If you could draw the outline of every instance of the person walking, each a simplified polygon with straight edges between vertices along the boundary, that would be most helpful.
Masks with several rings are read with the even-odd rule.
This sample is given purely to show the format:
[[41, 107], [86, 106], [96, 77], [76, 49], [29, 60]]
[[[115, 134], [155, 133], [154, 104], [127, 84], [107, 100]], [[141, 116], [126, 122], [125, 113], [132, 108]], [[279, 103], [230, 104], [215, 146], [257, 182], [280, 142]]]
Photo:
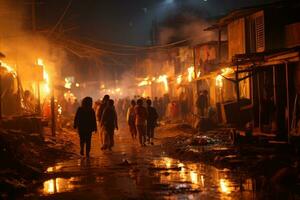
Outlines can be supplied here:
[[104, 133], [102, 125], [102, 116], [105, 109], [107, 105], [108, 101], [110, 98], [110, 96], [109, 95], [105, 95], [102, 100], [99, 106], [98, 105], [97, 114], [97, 118], [99, 130], [100, 141], [103, 147], [104, 143]]
[[93, 103], [93, 101], [91, 97], [85, 97], [82, 101], [81, 105], [77, 110], [74, 120], [74, 128], [78, 130], [79, 135], [80, 139], [80, 155], [84, 157], [84, 146], [86, 149], [86, 156], [88, 159], [90, 155], [91, 143], [92, 132], [97, 131], [96, 118], [95, 112], [94, 111], [92, 107]]
[[146, 128], [147, 112], [146, 108], [143, 105], [143, 101], [142, 99], [138, 99], [137, 102], [137, 107], [136, 105], [134, 109], [135, 115], [135, 123], [139, 137], [139, 141], [141, 146], [146, 146], [145, 141], [146, 143]]
[[147, 108], [146, 106], [147, 112], [147, 136], [148, 144], [149, 142], [152, 146], [154, 143], [153, 144], [154, 135], [154, 130], [157, 124], [158, 115], [156, 109], [150, 105], [153, 104], [149, 98], [146, 102], [147, 104]]
[[133, 140], [136, 139], [137, 133], [135, 122], [135, 108], [136, 104], [135, 100], [132, 100], [131, 102], [131, 106], [128, 108], [127, 113], [127, 117], [126, 117], [129, 128], [129, 130], [131, 134]]
[[118, 125], [117, 114], [114, 105], [114, 101], [110, 99], [109, 101], [108, 99], [108, 104], [106, 108], [104, 109], [101, 122], [102, 122], [103, 132], [104, 130], [104, 144], [102, 148], [100, 149], [104, 150], [106, 149], [113, 150], [111, 149], [114, 145], [114, 131], [115, 129], [118, 130]]

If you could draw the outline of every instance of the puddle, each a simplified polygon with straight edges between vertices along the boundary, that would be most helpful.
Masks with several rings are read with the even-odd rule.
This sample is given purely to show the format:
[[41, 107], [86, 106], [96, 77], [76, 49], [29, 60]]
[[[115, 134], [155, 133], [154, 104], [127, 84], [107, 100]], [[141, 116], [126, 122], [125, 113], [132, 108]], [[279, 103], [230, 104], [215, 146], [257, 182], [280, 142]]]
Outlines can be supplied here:
[[72, 178], [67, 179], [61, 178], [57, 178], [48, 180], [43, 183], [43, 188], [42, 193], [46, 195], [48, 195], [63, 192], [71, 191], [75, 189], [75, 185], [71, 182], [73, 182], [75, 178], [74, 177]]
[[[72, 165], [69, 163], [61, 163], [54, 167], [49, 167], [45, 173], [59, 173], [69, 171], [78, 170], [78, 172], [85, 172], [74, 176], [61, 178], [61, 177], [51, 179], [44, 182], [42, 187], [39, 191], [40, 195], [44, 196], [81, 190], [91, 190], [93, 193], [92, 187], [97, 191], [101, 188], [105, 188], [108, 190], [108, 197], [111, 193], [111, 189], [107, 189], [111, 187], [124, 192], [131, 197], [138, 197], [141, 191], [145, 192], [154, 193], [160, 197], [167, 199], [221, 199], [228, 200], [240, 198], [246, 199], [253, 199], [253, 184], [252, 179], [247, 178], [244, 174], [234, 174], [229, 169], [219, 170], [211, 166], [199, 163], [193, 163], [183, 162], [167, 157], [158, 157], [148, 162], [143, 161], [143, 163], [137, 162], [139, 164], [121, 168], [122, 170], [115, 168], [107, 168], [99, 166], [97, 158], [84, 164], [76, 161], [72, 162], [74, 166], [71, 168], [65, 167]], [[127, 194], [129, 190], [131, 194]], [[125, 195], [120, 193], [118, 195]]]
[[[253, 199], [253, 184], [252, 179], [243, 177], [245, 175], [239, 174], [233, 174], [228, 170], [219, 170], [211, 166], [202, 164], [188, 163], [183, 163], [173, 159], [166, 157], [161, 158], [163, 159], [155, 160], [153, 161], [153, 165], [158, 168], [162, 169], [166, 168], [171, 170], [165, 170], [157, 173], [160, 178], [160, 183], [165, 184], [169, 184], [173, 187], [170, 188], [175, 188], [179, 189], [183, 193], [188, 193], [185, 194], [187, 199], [207, 198], [208, 199], [236, 199], [237, 197], [245, 199]], [[178, 192], [174, 191], [174, 195], [172, 195], [172, 190], [171, 192], [172, 199], [176, 199], [176, 196], [179, 200], [180, 195], [175, 194]], [[180, 167], [179, 171], [172, 170], [172, 169], [176, 167]], [[210, 194], [213, 197], [209, 198]], [[166, 171], [169, 173], [164, 172]]]

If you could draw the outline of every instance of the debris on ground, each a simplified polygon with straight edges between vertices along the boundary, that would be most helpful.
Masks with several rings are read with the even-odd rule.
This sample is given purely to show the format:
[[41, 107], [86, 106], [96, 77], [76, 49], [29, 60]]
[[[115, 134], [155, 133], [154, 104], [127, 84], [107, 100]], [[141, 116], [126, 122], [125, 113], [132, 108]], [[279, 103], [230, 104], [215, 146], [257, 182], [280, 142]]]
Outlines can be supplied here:
[[63, 137], [67, 137], [64, 133], [60, 133], [56, 138], [45, 135], [43, 136], [37, 133], [26, 133], [19, 130], [9, 130], [1, 129], [0, 132], [0, 183], [0, 188], [1, 198], [10, 197], [27, 192], [24, 190], [28, 189], [28, 185], [33, 185], [39, 180], [48, 166], [58, 160], [72, 155], [71, 151], [72, 143], [62, 138]]
[[[191, 135], [189, 128], [186, 134], [182, 134], [172, 138], [167, 138], [163, 143], [163, 147], [167, 154], [172, 157], [185, 161], [202, 162], [209, 164], [221, 169], [240, 170], [246, 172], [255, 177], [264, 176], [269, 180], [280, 180], [280, 183], [284, 181], [287, 177], [291, 177], [291, 173], [296, 171], [294, 166], [294, 163], [298, 162], [297, 158], [290, 148], [286, 144], [280, 143], [269, 143], [264, 140], [257, 139], [250, 143], [245, 142], [235, 145], [233, 144], [231, 136], [231, 129], [227, 128], [219, 128], [214, 130], [203, 132], [197, 132]], [[295, 172], [292, 177], [299, 177], [299, 172], [296, 176]], [[289, 174], [287, 172], [286, 168], [291, 169]], [[282, 179], [282, 174], [286, 174]], [[173, 131], [171, 128], [169, 131]], [[273, 178], [275, 177], [281, 177], [279, 178]]]

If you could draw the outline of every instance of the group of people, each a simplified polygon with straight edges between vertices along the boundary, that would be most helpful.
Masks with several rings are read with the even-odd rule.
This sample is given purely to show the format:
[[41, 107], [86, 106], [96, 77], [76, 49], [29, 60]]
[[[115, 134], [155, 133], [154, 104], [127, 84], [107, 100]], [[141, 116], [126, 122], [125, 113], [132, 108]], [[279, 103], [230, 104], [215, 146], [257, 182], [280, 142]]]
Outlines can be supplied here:
[[[114, 131], [118, 129], [118, 116], [114, 104], [114, 100], [110, 99], [110, 95], [105, 95], [100, 103], [99, 101], [96, 107], [93, 107], [93, 101], [91, 97], [85, 97], [82, 101], [81, 106], [77, 109], [76, 114], [74, 120], [74, 128], [78, 130], [80, 141], [80, 153], [83, 157], [84, 153], [84, 148], [86, 157], [89, 157], [90, 153], [92, 133], [98, 130], [100, 134], [100, 137], [102, 145], [101, 150], [107, 150], [105, 149], [111, 150], [114, 145]], [[144, 104], [145, 99], [140, 98], [137, 101], [133, 100], [131, 101], [131, 105], [128, 109], [127, 114], [127, 121], [131, 135], [132, 139], [135, 140], [138, 135], [140, 146], [146, 146], [147, 143], [153, 145], [154, 134], [154, 130], [157, 124], [158, 114], [156, 110], [152, 105], [152, 101], [149, 99], [146, 100], [146, 107]]]
[[155, 143], [153, 142], [154, 136], [154, 130], [157, 125], [158, 115], [157, 111], [156, 110], [152, 105], [152, 101], [149, 99], [146, 100], [146, 107], [144, 107], [144, 99], [141, 98], [136, 101], [134, 100], [131, 101], [131, 105], [128, 109], [127, 114], [127, 121], [132, 138], [132, 139], [136, 139], [137, 134], [139, 138], [139, 142], [141, 146], [146, 146], [146, 143], [153, 145]]

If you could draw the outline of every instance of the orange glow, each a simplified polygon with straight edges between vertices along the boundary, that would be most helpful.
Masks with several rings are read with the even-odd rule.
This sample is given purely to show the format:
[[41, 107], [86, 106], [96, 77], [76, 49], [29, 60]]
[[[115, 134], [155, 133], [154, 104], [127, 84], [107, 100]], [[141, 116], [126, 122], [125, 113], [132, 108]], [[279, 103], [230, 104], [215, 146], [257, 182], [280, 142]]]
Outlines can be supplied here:
[[71, 89], [72, 83], [68, 78], [65, 78], [65, 83], [64, 87], [68, 89]]
[[191, 82], [195, 77], [194, 67], [192, 66], [188, 68], [188, 81]]
[[223, 76], [234, 73], [234, 70], [232, 68], [226, 67], [227, 68], [222, 68], [221, 70], [221, 74], [217, 75], [216, 78], [216, 86], [220, 88], [224, 87], [223, 86], [223, 78], [224, 80]]
[[163, 83], [164, 85], [165, 92], [168, 92], [169, 89], [168, 84], [167, 75], [160, 75], [157, 80], [158, 83]]
[[41, 66], [44, 66], [44, 61], [40, 58], [37, 59], [37, 64]]
[[220, 188], [221, 192], [223, 193], [230, 194], [231, 192], [229, 185], [229, 182], [225, 179], [221, 179], [219, 180]]
[[216, 78], [216, 86], [220, 88], [224, 87], [223, 86], [223, 77], [221, 75], [217, 75]]
[[177, 84], [181, 84], [182, 80], [182, 75], [179, 75], [176, 80], [177, 82]]
[[14, 78], [15, 77], [16, 79], [17, 74], [15, 70], [13, 69], [15, 68], [13, 68], [7, 64], [0, 60], [1, 66], [2, 67], [4, 67], [7, 71], [8, 72], [12, 74]]
[[151, 84], [151, 82], [147, 80], [144, 80], [142, 81], [137, 85], [141, 87], [142, 86], [146, 86]]
[[39, 58], [37, 60], [37, 64], [43, 68], [43, 76], [44, 82], [40, 85], [41, 93], [41, 97], [42, 99], [49, 95], [51, 90], [50, 87], [50, 77], [48, 73], [45, 68], [45, 65], [43, 59]]

